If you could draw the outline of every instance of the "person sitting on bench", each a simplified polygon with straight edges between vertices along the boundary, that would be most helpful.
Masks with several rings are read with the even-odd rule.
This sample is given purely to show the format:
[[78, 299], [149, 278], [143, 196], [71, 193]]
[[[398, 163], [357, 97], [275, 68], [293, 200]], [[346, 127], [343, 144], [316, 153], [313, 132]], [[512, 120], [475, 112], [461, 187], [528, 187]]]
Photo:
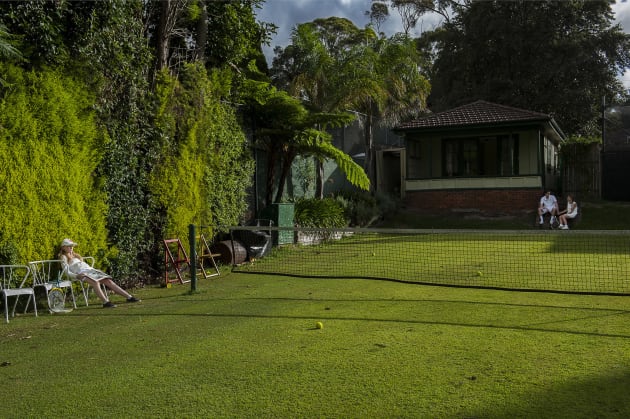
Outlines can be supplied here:
[[544, 222], [543, 218], [545, 214], [550, 213], [551, 217], [550, 224], [553, 224], [558, 213], [558, 205], [556, 197], [548, 190], [545, 194], [540, 200], [538, 208], [539, 222], [541, 226]]
[[61, 244], [61, 249], [59, 255], [63, 268], [67, 270], [70, 275], [74, 275], [78, 279], [86, 282], [91, 285], [98, 297], [103, 303], [103, 308], [113, 308], [117, 306], [110, 302], [108, 298], [100, 287], [100, 283], [114, 292], [126, 298], [127, 302], [139, 302], [140, 300], [133, 296], [116, 284], [110, 276], [103, 272], [92, 267], [84, 261], [80, 255], [74, 252], [74, 247], [78, 245], [70, 239], [64, 239]]
[[578, 214], [578, 208], [577, 203], [573, 200], [573, 196], [569, 194], [567, 197], [567, 209], [560, 212], [559, 215], [559, 221], [560, 225], [559, 228], [567, 230], [569, 229], [568, 224], [568, 219], [574, 219]]

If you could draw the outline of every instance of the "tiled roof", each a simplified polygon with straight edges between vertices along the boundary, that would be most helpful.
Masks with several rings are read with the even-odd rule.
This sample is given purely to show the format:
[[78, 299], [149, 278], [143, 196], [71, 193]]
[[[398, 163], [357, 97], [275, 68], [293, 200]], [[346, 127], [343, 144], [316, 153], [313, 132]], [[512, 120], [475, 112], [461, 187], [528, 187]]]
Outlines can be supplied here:
[[401, 124], [395, 128], [398, 130], [407, 130], [431, 128], [439, 128], [486, 124], [496, 124], [516, 122], [537, 121], [548, 121], [552, 119], [550, 115], [492, 103], [480, 100], [475, 102], [446, 111], [433, 114]]

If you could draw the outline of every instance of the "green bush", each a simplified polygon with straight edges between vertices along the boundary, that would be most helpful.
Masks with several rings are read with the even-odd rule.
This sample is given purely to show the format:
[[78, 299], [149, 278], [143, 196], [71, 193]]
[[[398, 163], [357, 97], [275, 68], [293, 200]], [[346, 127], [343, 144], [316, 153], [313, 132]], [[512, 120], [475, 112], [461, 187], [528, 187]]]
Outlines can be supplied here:
[[337, 200], [343, 208], [346, 218], [350, 220], [350, 225], [358, 227], [367, 227], [383, 217], [383, 216], [396, 210], [397, 206], [396, 202], [390, 195], [384, 194], [379, 194], [372, 196], [369, 192], [361, 191], [340, 191], [335, 196], [335, 200]]
[[0, 99], [0, 196], [0, 228], [6, 243], [13, 243], [17, 248], [17, 259], [20, 263], [54, 257], [60, 241], [65, 237], [70, 237], [81, 243], [81, 254], [94, 254], [106, 248], [107, 234], [105, 225], [106, 197], [99, 187], [99, 179], [95, 172], [103, 152], [104, 137], [95, 124], [92, 110], [93, 98], [85, 86], [56, 71], [50, 70], [31, 72], [6, 64], [0, 64], [0, 69], [9, 87], [3, 90]]
[[165, 237], [187, 237], [189, 224], [220, 225], [235, 225], [247, 207], [246, 192], [253, 178], [254, 166], [245, 138], [232, 108], [221, 102], [216, 92], [221, 91], [225, 86], [215, 86], [222, 78], [215, 74], [208, 75], [203, 65], [186, 65], [177, 80], [164, 71], [159, 75], [157, 92], [158, 100], [156, 123], [161, 148], [159, 161], [150, 174], [150, 185], [152, 193], [154, 211], [163, 213], [163, 233]]
[[344, 215], [344, 210], [340, 203], [331, 198], [326, 198], [322, 199], [300, 199], [295, 204], [295, 213], [294, 218], [296, 226], [307, 228], [341, 228], [348, 225], [347, 221]]
[[[18, 253], [18, 250], [15, 244], [11, 241], [4, 241], [0, 236], [0, 264], [5, 265], [20, 264]], [[24, 264], [24, 262], [21, 263]]]

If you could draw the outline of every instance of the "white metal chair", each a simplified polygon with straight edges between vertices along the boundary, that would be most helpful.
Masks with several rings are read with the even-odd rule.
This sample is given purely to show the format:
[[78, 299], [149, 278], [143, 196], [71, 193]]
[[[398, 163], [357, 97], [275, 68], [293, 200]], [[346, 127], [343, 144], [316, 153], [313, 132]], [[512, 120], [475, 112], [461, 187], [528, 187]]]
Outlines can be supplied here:
[[29, 262], [30, 271], [33, 278], [33, 287], [35, 291], [39, 288], [44, 288], [50, 311], [52, 314], [51, 305], [49, 299], [49, 292], [54, 288], [59, 288], [69, 290], [72, 300], [73, 306], [76, 310], [76, 301], [73, 286], [73, 281], [64, 276], [62, 264], [60, 260], [56, 259], [57, 260], [42, 260]]
[[24, 314], [28, 309], [30, 302], [33, 301], [34, 313], [37, 318], [37, 310], [34, 289], [28, 286], [27, 280], [30, 274], [30, 270], [28, 266], [24, 265], [0, 265], [0, 274], [1, 278], [0, 287], [0, 293], [3, 298], [6, 322], [9, 323], [9, 314], [8, 297], [16, 297], [12, 310], [11, 317], [15, 317], [15, 312], [20, 295], [29, 295], [24, 310]]

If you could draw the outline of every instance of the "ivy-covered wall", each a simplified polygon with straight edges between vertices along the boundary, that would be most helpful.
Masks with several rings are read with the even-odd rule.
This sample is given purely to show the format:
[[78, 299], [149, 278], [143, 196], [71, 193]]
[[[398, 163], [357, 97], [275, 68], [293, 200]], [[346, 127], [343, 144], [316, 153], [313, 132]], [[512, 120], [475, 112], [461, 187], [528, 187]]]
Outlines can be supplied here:
[[254, 166], [251, 152], [231, 106], [220, 101], [220, 94], [225, 88], [226, 81], [208, 74], [203, 65], [186, 65], [177, 80], [163, 71], [158, 80], [156, 124], [161, 145], [161, 160], [151, 172], [150, 182], [155, 211], [164, 213], [164, 237], [179, 237], [185, 243], [189, 224], [213, 226], [236, 224], [247, 208], [246, 191], [252, 181]]
[[[5, 65], [0, 68], [7, 84], [0, 92], [0, 256], [1, 262], [24, 263], [33, 260], [55, 258], [60, 241], [67, 236], [80, 243], [79, 253], [98, 257], [99, 264], [116, 274], [121, 254], [108, 224], [125, 226], [124, 212], [113, 212], [106, 203], [120, 198], [106, 194], [114, 184], [129, 185], [127, 173], [121, 166], [127, 167], [134, 150], [123, 145], [134, 136], [109, 138], [106, 130], [97, 124], [92, 110], [94, 99], [85, 86], [51, 70], [33, 72]], [[152, 135], [144, 148], [151, 151], [153, 164], [141, 175], [147, 178], [149, 200], [145, 204], [141, 198], [136, 204], [143, 207], [143, 218], [150, 220], [138, 238], [151, 238], [152, 257], [141, 258], [144, 249], [132, 246], [124, 252], [131, 265], [138, 267], [137, 275], [160, 273], [161, 238], [180, 237], [187, 246], [188, 224], [215, 226], [237, 224], [247, 209], [247, 192], [253, 176], [254, 164], [247, 142], [232, 106], [221, 102], [219, 93], [224, 91], [226, 81], [207, 74], [203, 66], [190, 65], [176, 78], [164, 73], [159, 77]], [[121, 276], [133, 282], [134, 273], [128, 271]], [[105, 161], [109, 170], [101, 171]], [[133, 248], [139, 257], [133, 259]]]
[[105, 225], [106, 206], [104, 193], [100, 191], [94, 172], [102, 156], [102, 146], [106, 140], [103, 132], [97, 129], [91, 108], [93, 100], [83, 85], [51, 70], [32, 72], [5, 64], [0, 66], [6, 84], [0, 91], [0, 229], [0, 245], [18, 250], [5, 262], [24, 263], [32, 260], [53, 258], [63, 237], [69, 237], [81, 244], [80, 253], [106, 255], [107, 232]]

